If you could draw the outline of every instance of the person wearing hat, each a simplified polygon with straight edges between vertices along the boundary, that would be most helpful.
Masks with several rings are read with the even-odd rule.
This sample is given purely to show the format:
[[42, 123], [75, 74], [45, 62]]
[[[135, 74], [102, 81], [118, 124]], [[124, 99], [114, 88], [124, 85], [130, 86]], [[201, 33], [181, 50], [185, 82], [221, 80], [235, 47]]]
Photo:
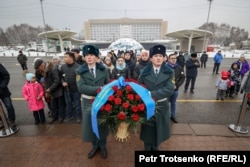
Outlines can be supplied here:
[[186, 80], [184, 88], [184, 93], [185, 91], [186, 93], [189, 86], [191, 80], [191, 85], [190, 92], [193, 93], [194, 93], [195, 85], [196, 78], [198, 74], [198, 69], [196, 69], [200, 67], [200, 63], [198, 59], [197, 58], [197, 53], [191, 53], [191, 59], [190, 57], [188, 61], [187, 59], [186, 66]]
[[55, 64], [59, 66], [59, 70], [61, 66], [61, 58], [59, 56], [55, 55], [52, 57], [53, 64]]
[[79, 63], [77, 64], [81, 65], [85, 63], [84, 56], [83, 58], [80, 54], [80, 50], [76, 48], [75, 48], [71, 50], [72, 54], [73, 52], [75, 57], [76, 63]]
[[33, 114], [35, 121], [35, 125], [37, 125], [40, 123], [45, 123], [44, 105], [43, 98], [44, 94], [44, 90], [41, 84], [40, 84], [36, 81], [35, 74], [31, 73], [26, 73], [26, 81], [22, 89], [22, 94], [24, 98], [27, 102], [30, 110]]
[[88, 154], [88, 158], [94, 157], [99, 150], [103, 159], [107, 158], [106, 139], [109, 133], [108, 127], [104, 125], [98, 125], [100, 136], [99, 140], [95, 134], [92, 130], [91, 117], [91, 102], [97, 94], [97, 90], [101, 89], [101, 87], [109, 82], [109, 74], [108, 70], [105, 66], [100, 63], [97, 63], [98, 58], [99, 54], [99, 49], [94, 45], [85, 45], [83, 48], [83, 53], [86, 63], [80, 66], [76, 71], [76, 76], [77, 86], [79, 91], [82, 95], [82, 121], [83, 141], [90, 142], [92, 143], [92, 149]]
[[111, 75], [114, 69], [114, 66], [110, 57], [106, 56], [104, 60], [104, 66], [108, 69], [109, 73], [110, 80], [111, 78], [112, 80]]
[[19, 54], [17, 57], [17, 60], [21, 66], [24, 74], [28, 72], [27, 62], [28, 60], [27, 56], [24, 54], [23, 53], [20, 49]]
[[138, 78], [139, 83], [144, 84], [147, 89], [148, 89], [151, 96], [156, 102], [156, 109], [155, 113], [154, 118], [150, 120], [149, 124], [142, 124], [141, 127], [140, 138], [144, 143], [144, 147], [145, 151], [156, 151], [159, 149], [159, 145], [170, 137], [170, 114], [169, 109], [168, 98], [173, 94], [174, 90], [174, 71], [169, 67], [165, 65], [164, 60], [164, 56], [166, 56], [166, 50], [165, 46], [161, 45], [156, 45], [151, 47], [149, 51], [149, 55], [152, 63], [147, 64], [143, 69]]
[[215, 86], [217, 89], [216, 100], [219, 100], [219, 97], [223, 102], [227, 89], [228, 89], [230, 80], [228, 79], [230, 74], [228, 71], [222, 71], [221, 73], [221, 77], [219, 78], [218, 79], [215, 85]]
[[213, 75], [216, 71], [216, 74], [219, 74], [219, 68], [222, 61], [223, 57], [221, 53], [221, 50], [217, 50], [219, 51], [214, 55], [213, 59], [214, 61], [213, 73], [212, 73]]
[[35, 60], [34, 67], [36, 71], [35, 75], [37, 76], [37, 81], [41, 83], [44, 87], [45, 91], [45, 97], [49, 102], [49, 108], [51, 109], [52, 113], [52, 120], [50, 120], [49, 124], [52, 124], [58, 120], [59, 120], [59, 123], [63, 123], [64, 117], [64, 104], [65, 104], [63, 92], [63, 88], [61, 82], [61, 77], [58, 65], [56, 65], [51, 62], [45, 62], [41, 59]]

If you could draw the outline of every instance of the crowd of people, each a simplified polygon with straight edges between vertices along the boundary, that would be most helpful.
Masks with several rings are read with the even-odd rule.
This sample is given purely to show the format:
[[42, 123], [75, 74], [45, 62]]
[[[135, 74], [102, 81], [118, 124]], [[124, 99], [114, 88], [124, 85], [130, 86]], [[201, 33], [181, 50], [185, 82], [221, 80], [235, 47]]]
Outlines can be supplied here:
[[[28, 72], [27, 65], [27, 57], [20, 52], [18, 60], [25, 74], [26, 80], [22, 88], [22, 93], [34, 117], [35, 125], [47, 123], [44, 108], [46, 103], [49, 110], [48, 116], [52, 118], [48, 122], [50, 125], [56, 122], [61, 123], [67, 123], [76, 118], [77, 123], [82, 123], [83, 140], [92, 143], [92, 148], [88, 155], [88, 159], [94, 157], [99, 150], [103, 158], [107, 158], [106, 139], [110, 131], [107, 126], [100, 125], [100, 139], [92, 132], [91, 115], [91, 105], [90, 101], [97, 95], [97, 90], [112, 80], [118, 79], [121, 76], [127, 79], [134, 79], [145, 85], [154, 100], [160, 109], [157, 113], [155, 121], [153, 125], [142, 124], [140, 137], [144, 144], [145, 150], [152, 151], [158, 150], [159, 144], [170, 137], [170, 120], [174, 123], [178, 123], [176, 116], [176, 103], [181, 85], [184, 85], [184, 94], [190, 89], [190, 93], [195, 93], [195, 84], [198, 73], [198, 68], [206, 68], [206, 64], [208, 57], [205, 51], [201, 56], [199, 62], [197, 53], [191, 53], [189, 58], [184, 57], [182, 52], [166, 55], [166, 48], [162, 45], [155, 45], [148, 50], [143, 50], [137, 54], [132, 51], [120, 51], [116, 53], [113, 51], [108, 52], [103, 61], [100, 57], [99, 49], [94, 45], [85, 45], [82, 50], [84, 55], [80, 55], [80, 49], [73, 49], [64, 53], [63, 61], [60, 57], [54, 56], [51, 61], [45, 61], [39, 57], [34, 60], [34, 65], [35, 73]], [[224, 100], [224, 97], [233, 97], [237, 95], [240, 90], [241, 82], [244, 76], [249, 70], [249, 65], [243, 55], [237, 62], [233, 62], [231, 68], [227, 71], [223, 71], [215, 85], [218, 89], [216, 99]], [[10, 97], [11, 93], [8, 89], [9, 75], [8, 71], [0, 63], [0, 98], [7, 108], [9, 121], [15, 128], [15, 112]], [[214, 66], [212, 74], [219, 74], [219, 68], [223, 58], [220, 50], [214, 57]], [[191, 81], [191, 87], [189, 87]]]

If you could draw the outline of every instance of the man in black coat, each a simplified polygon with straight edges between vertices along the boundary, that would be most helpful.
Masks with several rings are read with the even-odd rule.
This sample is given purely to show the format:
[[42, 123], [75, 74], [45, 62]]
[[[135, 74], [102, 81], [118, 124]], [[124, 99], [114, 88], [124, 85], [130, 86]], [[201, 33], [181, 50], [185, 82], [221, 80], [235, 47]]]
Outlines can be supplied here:
[[172, 69], [173, 69], [175, 74], [174, 79], [175, 85], [174, 89], [174, 93], [170, 96], [169, 100], [170, 104], [171, 115], [171, 119], [174, 123], [178, 123], [178, 121], [176, 119], [176, 102], [178, 95], [178, 91], [179, 87], [183, 84], [185, 80], [185, 76], [183, 68], [177, 63], [177, 59], [175, 54], [170, 54], [169, 57], [169, 61], [168, 59], [167, 66], [168, 66]]
[[26, 55], [22, 53], [24, 52], [20, 51], [19, 50], [19, 55], [17, 56], [17, 60], [21, 66], [24, 73], [27, 73], [28, 69], [27, 67], [27, 63], [28, 59]]
[[206, 68], [206, 63], [208, 59], [208, 54], [206, 54], [206, 51], [204, 51], [200, 58], [201, 66], [202, 69], [204, 65], [204, 68]]
[[138, 78], [142, 69], [150, 62], [149, 58], [149, 54], [148, 51], [144, 50], [142, 50], [140, 59], [138, 64], [136, 64], [133, 74], [133, 78], [135, 79], [139, 79]]
[[1, 63], [0, 66], [0, 98], [4, 104], [7, 110], [8, 114], [8, 120], [10, 124], [11, 127], [16, 128], [15, 119], [16, 119], [15, 115], [15, 111], [13, 106], [12, 101], [10, 97], [11, 96], [11, 92], [9, 91], [8, 86], [10, 78], [10, 74], [9, 73], [6, 69]]
[[191, 85], [190, 92], [193, 93], [194, 93], [194, 88], [196, 79], [198, 72], [197, 68], [201, 67], [200, 66], [200, 63], [197, 58], [197, 53], [193, 53], [192, 52], [191, 57], [188, 61], [187, 59], [186, 66], [186, 80], [184, 93], [185, 91], [186, 93], [189, 86], [190, 81], [191, 81]]

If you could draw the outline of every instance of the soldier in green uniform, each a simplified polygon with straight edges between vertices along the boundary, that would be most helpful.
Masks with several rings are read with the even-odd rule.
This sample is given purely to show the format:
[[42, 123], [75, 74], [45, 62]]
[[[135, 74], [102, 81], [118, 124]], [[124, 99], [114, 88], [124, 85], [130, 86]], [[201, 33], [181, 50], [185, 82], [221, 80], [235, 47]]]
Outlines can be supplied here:
[[99, 140], [95, 135], [92, 130], [91, 117], [91, 102], [97, 94], [97, 90], [101, 88], [104, 85], [108, 83], [109, 79], [108, 70], [101, 64], [97, 62], [99, 54], [99, 50], [96, 46], [92, 45], [85, 45], [83, 48], [83, 54], [85, 58], [86, 63], [82, 65], [76, 70], [76, 74], [77, 86], [82, 98], [82, 117], [83, 137], [83, 141], [92, 142], [92, 150], [88, 153], [88, 158], [92, 158], [100, 149], [102, 158], [107, 158], [106, 142], [106, 138], [108, 135], [109, 131], [107, 126], [101, 125], [98, 126], [100, 136]]
[[141, 128], [140, 139], [143, 140], [145, 149], [147, 151], [157, 151], [160, 144], [161, 143], [166, 140], [170, 137], [170, 114], [169, 109], [168, 98], [173, 94], [174, 90], [174, 77], [173, 79], [174, 71], [164, 64], [164, 56], [166, 56], [166, 48], [162, 45], [156, 45], [150, 48], [149, 55], [152, 63], [145, 66], [139, 77], [139, 82], [145, 85], [151, 94], [152, 98], [156, 100], [156, 109], [154, 117], [151, 121], [153, 121], [149, 124], [142, 124]]

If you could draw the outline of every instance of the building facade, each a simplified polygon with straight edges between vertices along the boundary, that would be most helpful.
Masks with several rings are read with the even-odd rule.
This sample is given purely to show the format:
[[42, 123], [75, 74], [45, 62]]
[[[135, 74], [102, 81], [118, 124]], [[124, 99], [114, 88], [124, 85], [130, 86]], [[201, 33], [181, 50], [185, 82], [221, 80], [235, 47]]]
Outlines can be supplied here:
[[85, 22], [84, 23], [85, 36], [85, 40], [108, 41], [112, 42], [118, 39], [123, 38], [131, 38], [139, 42], [166, 39], [165, 35], [167, 32], [167, 28], [168, 24], [167, 21], [163, 21], [162, 19], [136, 19], [126, 18], [123, 18], [119, 19], [92, 19]]

